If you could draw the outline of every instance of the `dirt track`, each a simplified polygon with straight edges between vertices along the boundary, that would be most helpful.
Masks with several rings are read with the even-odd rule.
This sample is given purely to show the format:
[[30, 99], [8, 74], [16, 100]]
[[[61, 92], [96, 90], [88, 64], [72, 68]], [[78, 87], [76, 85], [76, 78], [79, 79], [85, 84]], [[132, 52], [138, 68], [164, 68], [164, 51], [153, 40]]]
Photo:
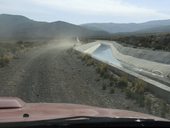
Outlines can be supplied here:
[[[104, 84], [108, 84], [108, 81], [100, 78], [98, 74], [96, 74], [94, 67], [88, 67], [82, 63], [80, 59], [78, 59], [76, 55], [71, 53], [69, 49], [70, 49], [73, 44], [70, 44], [66, 42], [67, 46], [50, 44], [48, 46], [44, 46], [39, 48], [35, 48], [26, 52], [18, 59], [13, 60], [9, 66], [0, 69], [0, 96], [16, 96], [21, 98], [27, 102], [51, 102], [74, 103], [92, 105], [96, 106], [114, 108], [135, 110], [136, 111], [146, 112], [146, 110], [137, 106], [132, 100], [127, 100], [123, 94], [118, 90], [114, 94], [110, 94], [108, 89], [104, 91], [101, 86]], [[99, 81], [95, 80], [99, 78]], [[60, 42], [56, 42], [57, 44]]]

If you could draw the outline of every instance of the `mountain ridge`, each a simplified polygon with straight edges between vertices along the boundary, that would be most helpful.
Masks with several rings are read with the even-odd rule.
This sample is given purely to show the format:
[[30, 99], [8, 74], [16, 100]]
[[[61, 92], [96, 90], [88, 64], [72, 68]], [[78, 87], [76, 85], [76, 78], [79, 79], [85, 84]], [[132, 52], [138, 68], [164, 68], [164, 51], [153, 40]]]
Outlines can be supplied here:
[[18, 15], [1, 14], [0, 17], [0, 38], [3, 39], [29, 39], [42, 38], [49, 39], [57, 37], [58, 38], [66, 37], [85, 36], [107, 36], [108, 34], [109, 33], [100, 30], [100, 31], [89, 30], [89, 29], [76, 25], [62, 21], [48, 22], [43, 22], [35, 21], [26, 17]]
[[165, 19], [167, 20], [154, 20], [141, 23], [92, 23], [84, 24], [80, 25], [82, 26], [89, 29], [94, 30], [101, 30], [111, 33], [115, 34], [113, 33], [129, 32], [133, 32], [142, 30], [147, 29], [158, 27], [165, 26], [169, 26], [170, 24], [170, 19]]

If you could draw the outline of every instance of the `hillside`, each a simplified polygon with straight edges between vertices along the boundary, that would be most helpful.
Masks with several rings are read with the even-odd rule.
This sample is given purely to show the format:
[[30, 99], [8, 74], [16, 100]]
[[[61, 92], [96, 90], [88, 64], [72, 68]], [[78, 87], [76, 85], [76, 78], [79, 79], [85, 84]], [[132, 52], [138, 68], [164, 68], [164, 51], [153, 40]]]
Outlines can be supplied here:
[[165, 34], [161, 33], [163, 34], [154, 34], [148, 35], [150, 34], [146, 35], [148, 34], [137, 36], [139, 35], [134, 36], [136, 35], [122, 36], [116, 36], [112, 37], [112, 41], [113, 40], [125, 45], [125, 46], [128, 45], [132, 46], [136, 48], [137, 47], [148, 48], [153, 50], [157, 50], [166, 51], [170, 52], [170, 34]]
[[[167, 20], [158, 20], [152, 21], [141, 23], [94, 23], [84, 24], [80, 25], [82, 26], [89, 29], [94, 30], [101, 30], [106, 31], [110, 33], [114, 33], [129, 32], [134, 32], [147, 29], [149, 30], [150, 28], [151, 30], [150, 29], [151, 33], [153, 29], [154, 32], [154, 28], [161, 29], [161, 33], [163, 31], [164, 33], [164, 29], [165, 27], [169, 25], [170, 27], [170, 21], [169, 19]], [[166, 29], [165, 31], [170, 31], [170, 29]]]
[[108, 34], [107, 32], [99, 31], [88, 30], [88, 29], [72, 24], [61, 21], [53, 22], [50, 23], [46, 22], [40, 22], [32, 20], [23, 16], [16, 15], [12, 15], [2, 14], [0, 16], [0, 39], [42, 39], [46, 39], [58, 37], [65, 37], [86, 36], [107, 36]]
[[134, 32], [139, 33], [166, 33], [170, 32], [170, 25], [165, 25], [167, 26], [161, 26], [150, 28], [144, 29], [137, 31]]

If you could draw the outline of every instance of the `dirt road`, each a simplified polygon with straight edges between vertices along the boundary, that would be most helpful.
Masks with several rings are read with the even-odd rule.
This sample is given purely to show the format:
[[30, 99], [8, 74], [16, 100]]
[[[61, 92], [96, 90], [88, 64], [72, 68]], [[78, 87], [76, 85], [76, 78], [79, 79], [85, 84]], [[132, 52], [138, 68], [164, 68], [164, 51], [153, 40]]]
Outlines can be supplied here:
[[118, 91], [113, 94], [109, 94], [110, 90], [102, 90], [102, 85], [107, 83], [109, 81], [101, 79], [95, 71], [94, 67], [88, 67], [79, 59], [78, 59], [76, 55], [71, 53], [69, 49], [70, 49], [73, 44], [68, 42], [58, 42], [41, 47], [39, 48], [34, 48], [26, 52], [18, 59], [13, 60], [9, 66], [0, 69], [0, 96], [16, 96], [21, 98], [27, 102], [51, 102], [74, 103], [90, 105], [113, 108], [125, 109], [129, 109], [137, 111], [146, 112], [146, 110], [138, 106], [132, 101], [125, 98], [125, 95]]

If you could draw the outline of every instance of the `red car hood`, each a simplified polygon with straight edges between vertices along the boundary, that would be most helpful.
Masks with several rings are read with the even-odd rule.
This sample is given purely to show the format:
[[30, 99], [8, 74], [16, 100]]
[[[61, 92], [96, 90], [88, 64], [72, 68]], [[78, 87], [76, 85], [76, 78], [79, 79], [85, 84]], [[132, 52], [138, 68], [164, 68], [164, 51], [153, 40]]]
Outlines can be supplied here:
[[82, 116], [102, 117], [107, 117], [126, 118], [135, 118], [148, 119], [163, 120], [167, 120], [162, 118], [161, 118], [150, 115], [137, 112], [130, 111], [124, 110], [114, 109], [110, 109], [95, 107], [84, 105], [71, 104], [59, 103], [26, 103], [21, 100], [17, 98], [0, 98], [0, 122], [14, 122], [33, 121], [43, 120], [52, 119], [63, 118], [67, 117]]

